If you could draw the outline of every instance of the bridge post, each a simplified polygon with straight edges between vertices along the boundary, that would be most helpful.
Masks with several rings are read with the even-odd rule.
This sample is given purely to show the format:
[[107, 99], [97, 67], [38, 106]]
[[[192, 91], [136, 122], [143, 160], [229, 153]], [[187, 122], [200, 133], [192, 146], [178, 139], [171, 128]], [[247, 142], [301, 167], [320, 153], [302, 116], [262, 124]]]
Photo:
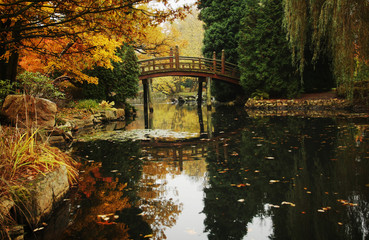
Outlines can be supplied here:
[[147, 94], [148, 98], [148, 102], [149, 112], [152, 113], [153, 113], [153, 109], [152, 94], [152, 78], [148, 79], [148, 90]]
[[179, 48], [177, 45], [175, 48], [175, 63], [176, 69], [179, 69]]
[[170, 48], [170, 69], [173, 69], [173, 48]]
[[148, 79], [144, 79], [142, 80], [143, 88], [144, 105], [144, 113], [145, 125], [145, 129], [148, 129], [149, 127], [149, 123], [148, 102]]
[[224, 74], [225, 74], [225, 52], [223, 48], [222, 52], [221, 61], [221, 73]]
[[216, 73], [216, 64], [217, 66], [216, 59], [216, 53], [214, 50], [213, 55], [213, 72]]
[[203, 82], [205, 81], [204, 77], [198, 77], [198, 94], [197, 94], [198, 96], [197, 101], [198, 107], [201, 107], [202, 101], [202, 96]]
[[207, 95], [207, 109], [210, 110], [211, 110], [212, 106], [211, 105], [211, 79], [212, 81], [211, 77], [207, 77], [207, 87], [206, 91]]

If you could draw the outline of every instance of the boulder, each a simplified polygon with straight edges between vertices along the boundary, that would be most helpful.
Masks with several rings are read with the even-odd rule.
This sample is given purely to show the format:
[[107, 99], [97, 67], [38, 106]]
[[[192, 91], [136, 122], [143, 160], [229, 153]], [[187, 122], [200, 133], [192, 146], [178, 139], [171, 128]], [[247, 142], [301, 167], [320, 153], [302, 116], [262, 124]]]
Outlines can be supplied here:
[[8, 95], [3, 103], [2, 110], [3, 114], [15, 125], [22, 127], [35, 127], [50, 128], [54, 127], [55, 123], [55, 118], [57, 111], [57, 105], [49, 100], [35, 97], [27, 95]]
[[31, 225], [35, 226], [39, 223], [41, 219], [48, 217], [49, 215], [56, 206], [61, 203], [62, 200], [69, 190], [69, 185], [67, 169], [64, 165], [50, 172], [45, 174], [40, 174], [36, 179], [31, 181], [25, 185], [25, 193], [18, 193], [18, 197], [23, 201], [19, 206], [24, 206], [23, 212], [27, 215], [27, 219]]

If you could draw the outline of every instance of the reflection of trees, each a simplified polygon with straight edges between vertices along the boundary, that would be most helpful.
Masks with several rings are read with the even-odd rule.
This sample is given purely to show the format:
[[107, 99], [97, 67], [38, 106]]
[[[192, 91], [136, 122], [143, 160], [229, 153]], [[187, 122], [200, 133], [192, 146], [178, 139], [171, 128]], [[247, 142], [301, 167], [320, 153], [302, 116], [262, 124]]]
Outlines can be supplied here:
[[80, 189], [80, 197], [83, 198], [82, 202], [86, 206], [77, 210], [74, 216], [73, 223], [67, 230], [65, 234], [65, 239], [75, 238], [86, 239], [130, 239], [127, 225], [119, 219], [118, 212], [130, 207], [130, 205], [127, 198], [123, 196], [123, 189], [127, 186], [110, 178], [104, 178], [99, 171], [99, 167], [93, 165], [85, 170], [85, 173], [81, 176]]
[[[143, 175], [141, 181], [141, 186], [139, 194], [141, 198], [140, 207], [143, 211], [143, 217], [147, 223], [151, 226], [154, 235], [153, 239], [166, 239], [165, 233], [165, 229], [174, 226], [177, 218], [182, 210], [182, 205], [166, 195], [168, 191], [167, 186], [167, 178], [169, 174], [176, 175], [181, 172], [177, 169], [169, 166], [169, 162], [164, 161], [160, 162], [147, 162], [143, 167]], [[179, 194], [173, 189], [173, 195], [175, 196]]]
[[87, 143], [78, 143], [74, 145], [76, 155], [82, 157], [85, 171], [80, 182], [78, 196], [80, 196], [77, 204], [81, 206], [76, 212], [74, 224], [70, 228], [67, 233], [68, 237], [75, 236], [84, 236], [80, 239], [142, 239], [151, 232], [150, 227], [142, 218], [140, 209], [133, 207], [138, 200], [138, 183], [141, 177], [142, 165], [140, 158], [140, 148], [138, 143], [130, 142], [119, 142], [105, 141], [101, 140]]
[[[356, 139], [349, 129], [338, 128], [333, 120], [321, 118], [317, 119], [287, 118], [271, 118], [249, 119], [240, 137], [230, 139], [226, 154], [221, 147], [218, 151], [209, 149], [209, 154], [207, 158], [209, 179], [208, 185], [205, 191], [204, 207], [206, 231], [209, 232], [209, 239], [241, 239], [247, 232], [246, 225], [257, 215], [270, 215], [273, 220], [274, 232], [271, 239], [359, 239], [368, 228], [368, 188], [364, 186], [369, 182], [367, 171], [368, 167], [368, 161], [358, 161], [368, 157], [368, 146], [364, 139], [357, 148]], [[272, 207], [267, 213], [264, 209], [264, 204], [268, 204]], [[283, 204], [284, 201], [294, 205]]]

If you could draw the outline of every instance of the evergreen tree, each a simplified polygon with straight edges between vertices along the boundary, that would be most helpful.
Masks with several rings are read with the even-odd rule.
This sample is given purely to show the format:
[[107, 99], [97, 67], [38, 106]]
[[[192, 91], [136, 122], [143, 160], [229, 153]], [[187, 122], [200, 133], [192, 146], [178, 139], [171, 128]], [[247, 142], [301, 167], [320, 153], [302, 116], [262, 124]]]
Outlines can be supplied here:
[[299, 91], [299, 79], [292, 64], [291, 53], [289, 49], [285, 31], [282, 25], [283, 13], [282, 0], [250, 0], [245, 4], [244, 15], [241, 21], [239, 48], [240, 56], [239, 64], [241, 73], [241, 83], [247, 96], [250, 97], [253, 93], [258, 92], [267, 93], [271, 97], [294, 97]]
[[116, 105], [121, 105], [125, 103], [127, 98], [133, 97], [137, 94], [138, 90], [139, 64], [138, 66], [137, 57], [132, 47], [125, 45], [118, 49], [116, 55], [123, 60], [120, 62], [113, 62], [114, 69], [108, 69], [101, 67], [97, 67], [90, 71], [88, 74], [92, 76], [98, 77], [99, 81], [99, 85], [85, 83], [83, 86], [84, 98], [91, 98], [100, 100], [104, 100], [115, 101]]
[[[206, 0], [201, 2], [198, 7], [201, 11], [200, 18], [205, 24], [205, 30], [203, 54], [206, 58], [212, 58], [214, 50], [217, 55], [217, 59], [221, 59], [221, 53], [224, 48], [227, 62], [237, 63], [238, 59], [238, 54], [237, 50], [241, 15], [243, 1]], [[237, 95], [241, 94], [240, 88], [234, 85], [219, 81], [213, 81], [212, 88], [212, 94], [220, 101], [229, 101], [234, 99]]]

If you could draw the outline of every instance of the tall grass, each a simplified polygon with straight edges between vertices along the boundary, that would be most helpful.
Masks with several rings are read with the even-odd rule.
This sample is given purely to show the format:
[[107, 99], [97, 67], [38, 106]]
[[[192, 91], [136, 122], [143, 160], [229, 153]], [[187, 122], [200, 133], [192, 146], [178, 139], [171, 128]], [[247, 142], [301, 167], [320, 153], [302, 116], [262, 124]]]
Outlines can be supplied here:
[[[76, 163], [71, 157], [60, 150], [58, 148], [52, 147], [46, 142], [38, 141], [36, 138], [38, 131], [25, 130], [0, 126], [0, 197], [2, 197], [17, 198], [14, 194], [14, 189], [21, 188], [28, 181], [33, 179], [39, 174], [44, 174], [53, 170], [61, 166], [65, 166], [68, 172], [68, 176], [70, 183], [76, 181], [78, 172], [77, 173]], [[9, 219], [10, 217], [0, 211], [0, 231]]]

